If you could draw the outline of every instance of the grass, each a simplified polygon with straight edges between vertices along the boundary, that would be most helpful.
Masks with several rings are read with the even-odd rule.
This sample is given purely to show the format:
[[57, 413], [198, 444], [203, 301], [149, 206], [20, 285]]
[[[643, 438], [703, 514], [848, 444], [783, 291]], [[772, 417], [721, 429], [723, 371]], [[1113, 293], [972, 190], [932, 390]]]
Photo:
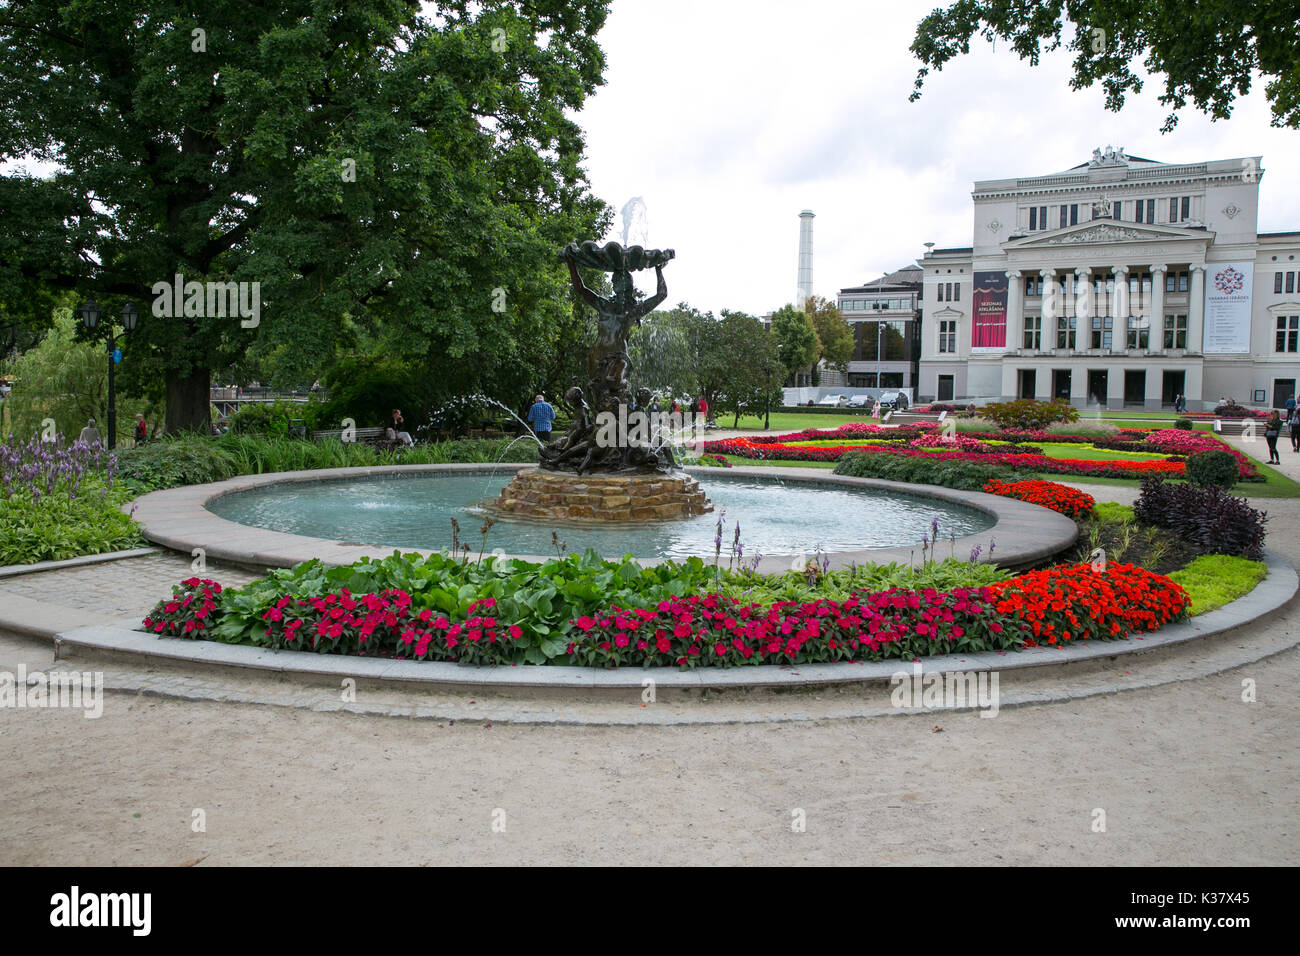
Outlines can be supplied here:
[[[792, 412], [772, 413], [770, 417], [770, 427], [766, 431], [772, 434], [778, 434], [799, 431], [810, 428], [833, 428], [851, 422], [868, 422], [879, 421], [871, 418], [870, 410], [847, 409], [842, 412], [828, 413], [796, 413]], [[763, 432], [764, 420], [762, 416], [741, 416], [737, 428]], [[731, 430], [733, 418], [728, 415], [720, 415], [716, 421], [718, 428]]]
[[1097, 460], [1101, 461], [1112, 460], [1164, 460], [1167, 456], [1161, 453], [1133, 452], [1094, 448], [1088, 445], [1064, 443], [1038, 443], [1034, 446], [1041, 448], [1045, 456], [1058, 459]]
[[1220, 555], [1205, 555], [1195, 559], [1184, 568], [1168, 575], [1187, 590], [1192, 599], [1191, 614], [1195, 616], [1221, 607], [1247, 594], [1264, 578], [1267, 572], [1267, 564], [1238, 557]]
[[733, 466], [793, 467], [798, 467], [828, 470], [833, 469], [837, 462], [808, 462], [784, 460], [764, 460], [747, 458], [733, 455], [722, 455]]

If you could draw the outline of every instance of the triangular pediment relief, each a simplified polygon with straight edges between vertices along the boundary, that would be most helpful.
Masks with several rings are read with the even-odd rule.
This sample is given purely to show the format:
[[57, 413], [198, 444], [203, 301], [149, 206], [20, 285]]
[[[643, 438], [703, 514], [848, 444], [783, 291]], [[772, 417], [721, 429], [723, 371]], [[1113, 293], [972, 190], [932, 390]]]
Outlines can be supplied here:
[[947, 305], [945, 308], [932, 314], [934, 318], [959, 318], [964, 316], [964, 312], [954, 309]]
[[1182, 240], [1193, 240], [1206, 241], [1213, 239], [1214, 233], [1207, 230], [1157, 224], [1133, 223], [1110, 219], [1100, 219], [1009, 241], [1003, 244], [1003, 248], [1012, 249], [1105, 243]]

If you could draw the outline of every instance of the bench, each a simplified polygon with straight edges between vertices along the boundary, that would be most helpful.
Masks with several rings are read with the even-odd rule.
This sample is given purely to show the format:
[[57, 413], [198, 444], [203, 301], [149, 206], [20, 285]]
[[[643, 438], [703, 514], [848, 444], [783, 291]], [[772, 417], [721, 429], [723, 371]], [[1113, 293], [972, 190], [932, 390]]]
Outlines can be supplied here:
[[[382, 427], [352, 428], [352, 441], [373, 446], [379, 448], [393, 450], [408, 447], [404, 442], [397, 439], [390, 439], [386, 437], [387, 428]], [[312, 430], [309, 437], [314, 441], [321, 441], [331, 439], [343, 441], [343, 429]]]

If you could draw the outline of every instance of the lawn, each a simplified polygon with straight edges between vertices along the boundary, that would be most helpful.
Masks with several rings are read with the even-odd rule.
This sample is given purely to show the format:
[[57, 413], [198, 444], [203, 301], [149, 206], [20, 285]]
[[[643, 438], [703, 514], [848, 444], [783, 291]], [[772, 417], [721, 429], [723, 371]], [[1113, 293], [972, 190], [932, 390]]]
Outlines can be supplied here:
[[[873, 422], [870, 411], [844, 409], [843, 412], [825, 413], [775, 412], [770, 415], [770, 427], [766, 430], [773, 434], [779, 434], [813, 428], [825, 429], [838, 427], [851, 422]], [[763, 431], [764, 420], [762, 416], [740, 416], [739, 429]], [[719, 429], [732, 430], [733, 416], [723, 415], [717, 418], [716, 423]]]

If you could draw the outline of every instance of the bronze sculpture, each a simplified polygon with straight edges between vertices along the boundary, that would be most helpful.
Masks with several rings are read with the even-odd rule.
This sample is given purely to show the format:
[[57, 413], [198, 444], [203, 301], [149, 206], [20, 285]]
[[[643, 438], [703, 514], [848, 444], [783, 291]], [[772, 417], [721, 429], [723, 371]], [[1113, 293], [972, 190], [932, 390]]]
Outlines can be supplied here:
[[[575, 385], [564, 396], [573, 412], [573, 424], [568, 433], [540, 450], [543, 469], [578, 473], [672, 471], [676, 463], [661, 431], [648, 431], [641, 439], [627, 435], [626, 423], [633, 404], [627, 379], [630, 368], [628, 340], [632, 327], [666, 299], [667, 291], [662, 267], [675, 256], [674, 250], [647, 250], [637, 245], [625, 247], [614, 241], [602, 246], [591, 242], [571, 243], [560, 251], [560, 257], [568, 266], [576, 296], [598, 312], [598, 334], [588, 353], [589, 382], [585, 393]], [[606, 299], [585, 286], [578, 271], [579, 267], [596, 268], [612, 273], [613, 294]], [[657, 279], [656, 294], [641, 301], [630, 273], [654, 267]], [[619, 423], [616, 436], [608, 426]], [[643, 400], [641, 414], [646, 414]]]

